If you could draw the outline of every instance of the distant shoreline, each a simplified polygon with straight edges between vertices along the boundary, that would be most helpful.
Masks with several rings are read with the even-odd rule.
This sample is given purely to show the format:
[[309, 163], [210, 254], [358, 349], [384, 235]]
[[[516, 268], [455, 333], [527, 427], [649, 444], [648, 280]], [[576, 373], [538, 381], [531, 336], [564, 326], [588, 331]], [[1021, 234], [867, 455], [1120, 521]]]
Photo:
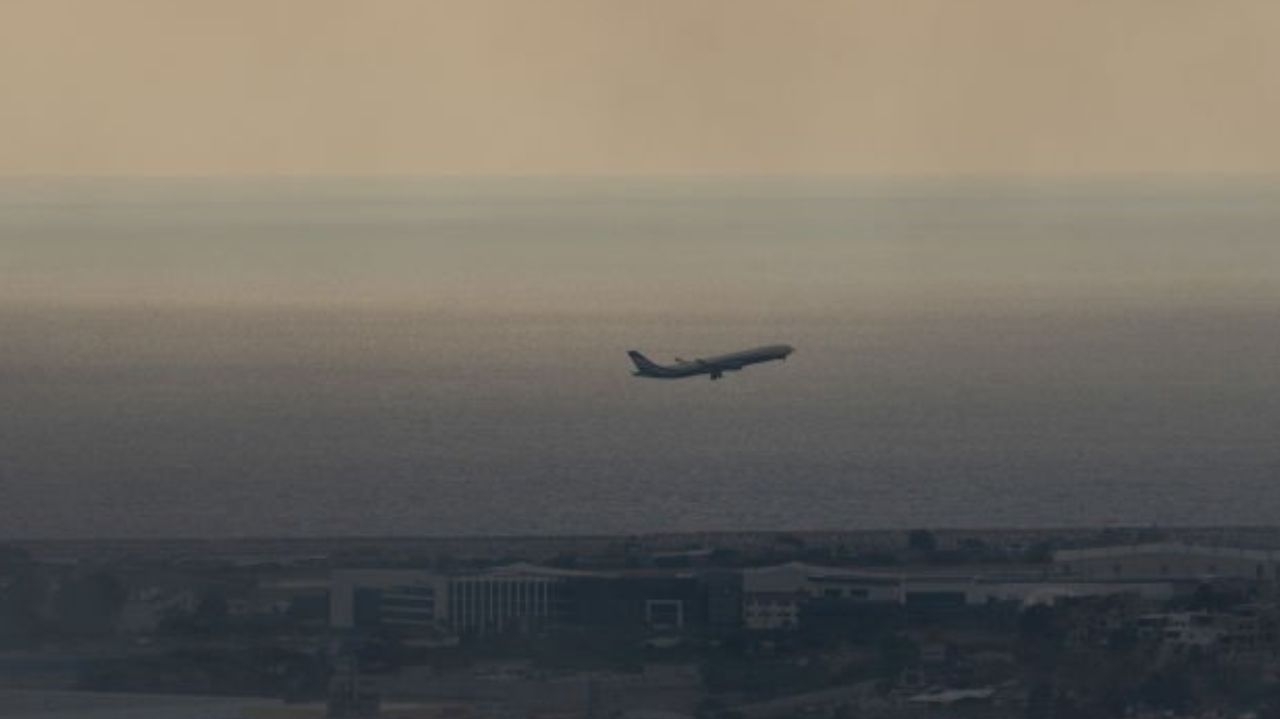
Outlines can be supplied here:
[[19, 539], [0, 540], [0, 545], [17, 546], [42, 561], [141, 559], [162, 561], [187, 558], [205, 561], [251, 562], [328, 560], [374, 552], [383, 559], [405, 561], [429, 556], [476, 560], [543, 560], [560, 555], [607, 556], [627, 551], [651, 554], [712, 550], [759, 552], [776, 549], [859, 553], [905, 549], [912, 531], [924, 530], [932, 534], [941, 550], [976, 542], [994, 548], [1018, 550], [1048, 543], [1056, 548], [1140, 543], [1162, 541], [1226, 546], [1280, 549], [1280, 525], [1159, 527], [1139, 526], [957, 529], [919, 527], [906, 529], [723, 531], [626, 534], [443, 536], [377, 536], [194, 538]]

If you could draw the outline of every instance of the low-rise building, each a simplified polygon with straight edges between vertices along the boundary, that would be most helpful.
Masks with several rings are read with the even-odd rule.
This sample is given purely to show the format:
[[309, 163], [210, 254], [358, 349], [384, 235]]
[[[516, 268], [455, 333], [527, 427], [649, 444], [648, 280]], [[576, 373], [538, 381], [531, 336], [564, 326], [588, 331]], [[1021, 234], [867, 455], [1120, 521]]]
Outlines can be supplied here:
[[1280, 551], [1197, 545], [1178, 543], [1151, 543], [1147, 544], [1063, 550], [1053, 553], [1054, 572], [1062, 576], [1096, 579], [1200, 578], [1235, 579], [1272, 583], [1280, 579]]
[[743, 618], [746, 629], [774, 630], [797, 627], [806, 604], [839, 602], [894, 604], [927, 611], [958, 609], [995, 604], [1050, 604], [1069, 598], [1131, 596], [1153, 601], [1164, 601], [1191, 590], [1192, 586], [1169, 579], [1152, 578], [1123, 581], [1055, 576], [1039, 570], [1019, 572], [948, 571], [942, 572], [926, 569], [894, 573], [823, 567], [798, 563], [743, 570]]
[[1193, 611], [1150, 613], [1138, 617], [1135, 623], [1139, 639], [1158, 644], [1175, 653], [1196, 650], [1224, 655], [1244, 655], [1271, 654], [1277, 649], [1274, 616], [1268, 607], [1244, 606], [1225, 611]]
[[466, 573], [440, 574], [420, 570], [386, 569], [337, 570], [332, 573], [330, 603], [331, 625], [342, 630], [394, 626], [413, 633], [432, 629], [460, 635], [533, 630], [547, 626], [589, 626], [673, 631], [707, 624], [714, 608], [719, 625], [731, 625], [723, 605], [728, 598], [734, 600], [734, 621], [741, 618], [740, 585], [717, 575], [712, 581], [695, 571], [645, 570], [611, 572], [567, 570], [521, 563]]
[[343, 629], [370, 628], [376, 626], [394, 626], [410, 631], [447, 629], [456, 633], [482, 633], [549, 622], [556, 613], [557, 587], [566, 577], [584, 574], [524, 565], [513, 565], [488, 571], [457, 575], [443, 575], [421, 570], [387, 569], [336, 570], [331, 577], [330, 612], [331, 626]]
[[808, 598], [803, 594], [792, 592], [752, 592], [743, 599], [743, 624], [747, 629], [765, 631], [796, 628], [799, 624], [801, 604]]

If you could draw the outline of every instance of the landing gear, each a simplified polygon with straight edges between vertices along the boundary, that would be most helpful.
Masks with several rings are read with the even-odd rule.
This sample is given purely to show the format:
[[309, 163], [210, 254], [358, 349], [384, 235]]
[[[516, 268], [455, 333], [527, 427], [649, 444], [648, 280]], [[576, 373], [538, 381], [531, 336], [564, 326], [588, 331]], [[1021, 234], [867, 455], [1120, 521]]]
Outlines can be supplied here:
[[710, 380], [714, 381], [722, 378], [723, 374], [718, 372], [709, 374]]

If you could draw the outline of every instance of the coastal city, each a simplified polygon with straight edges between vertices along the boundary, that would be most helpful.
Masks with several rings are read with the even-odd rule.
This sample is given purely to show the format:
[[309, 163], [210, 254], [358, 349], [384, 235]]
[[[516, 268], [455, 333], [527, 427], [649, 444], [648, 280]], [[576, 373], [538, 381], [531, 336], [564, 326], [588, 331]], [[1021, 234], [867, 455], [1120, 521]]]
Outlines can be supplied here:
[[1280, 0], [1055, 0], [0, 0], [0, 719], [1280, 719]]
[[554, 538], [13, 542], [0, 555], [0, 715], [42, 717], [198, 717], [214, 719], [382, 717], [596, 719], [691, 719], [1029, 717], [1267, 717], [1280, 713], [1280, 531], [1114, 528], [1109, 530], [825, 532]]

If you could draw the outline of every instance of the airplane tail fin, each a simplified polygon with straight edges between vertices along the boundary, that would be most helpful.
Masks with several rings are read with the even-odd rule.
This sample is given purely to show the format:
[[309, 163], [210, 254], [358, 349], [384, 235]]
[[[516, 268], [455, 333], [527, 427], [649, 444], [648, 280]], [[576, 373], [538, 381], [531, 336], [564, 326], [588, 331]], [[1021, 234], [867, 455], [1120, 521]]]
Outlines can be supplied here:
[[627, 353], [635, 366], [642, 373], [659, 371], [661, 368], [638, 351], [632, 350]]

